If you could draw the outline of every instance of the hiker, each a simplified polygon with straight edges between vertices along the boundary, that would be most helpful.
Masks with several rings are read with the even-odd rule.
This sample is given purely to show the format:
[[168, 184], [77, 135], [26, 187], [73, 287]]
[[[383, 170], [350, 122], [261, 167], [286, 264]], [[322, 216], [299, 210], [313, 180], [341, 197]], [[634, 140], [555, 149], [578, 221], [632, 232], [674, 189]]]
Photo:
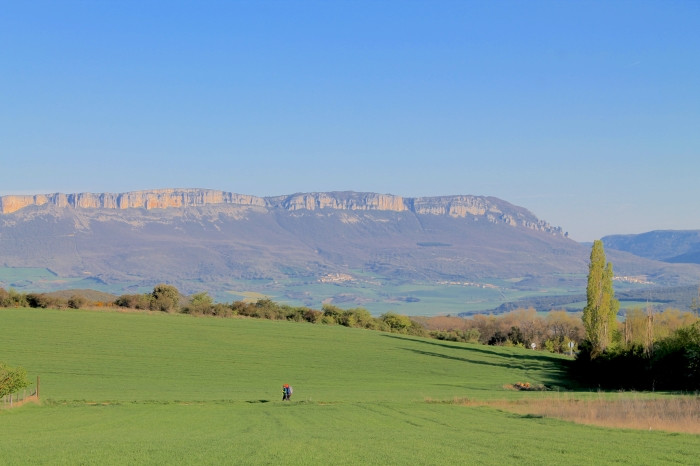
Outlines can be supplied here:
[[283, 387], [283, 401], [288, 401], [290, 400], [291, 392], [291, 387], [288, 385], [290, 384], [284, 384]]

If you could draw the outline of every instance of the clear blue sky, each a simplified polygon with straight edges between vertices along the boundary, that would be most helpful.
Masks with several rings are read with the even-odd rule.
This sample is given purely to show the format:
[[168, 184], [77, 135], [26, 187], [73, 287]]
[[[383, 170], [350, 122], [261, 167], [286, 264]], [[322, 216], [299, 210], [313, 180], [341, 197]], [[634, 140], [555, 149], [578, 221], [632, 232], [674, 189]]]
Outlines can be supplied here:
[[530, 209], [535, 215], [568, 231], [574, 240], [588, 241], [610, 234], [643, 232], [658, 229], [700, 229], [700, 2], [690, 1], [244, 1], [22, 1], [0, 1], [0, 195], [60, 192], [118, 192], [167, 187], [199, 187], [265, 196], [314, 191], [355, 190], [414, 196], [465, 194], [495, 196]]

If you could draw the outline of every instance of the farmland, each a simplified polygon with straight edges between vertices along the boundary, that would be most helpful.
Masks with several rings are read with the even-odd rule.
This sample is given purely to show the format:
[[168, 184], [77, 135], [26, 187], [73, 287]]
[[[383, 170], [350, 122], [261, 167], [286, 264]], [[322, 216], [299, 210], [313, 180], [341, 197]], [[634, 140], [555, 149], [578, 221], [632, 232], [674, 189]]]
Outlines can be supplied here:
[[[600, 394], [579, 393], [564, 378], [563, 357], [520, 349], [451, 343], [343, 327], [245, 319], [198, 318], [163, 313], [22, 309], [0, 309], [0, 360], [27, 368], [30, 378], [41, 376], [41, 404], [0, 411], [0, 448], [3, 464], [219, 464], [224, 463], [283, 464], [492, 464], [517, 461], [529, 464], [581, 463], [595, 457], [599, 462], [630, 464], [693, 463], [700, 453], [698, 435], [586, 426], [485, 405], [449, 402], [455, 398], [485, 401], [539, 399], [552, 393], [505, 390], [503, 386], [525, 380], [574, 397], [589, 398]], [[287, 381], [295, 388], [291, 403], [281, 402], [281, 385]]]

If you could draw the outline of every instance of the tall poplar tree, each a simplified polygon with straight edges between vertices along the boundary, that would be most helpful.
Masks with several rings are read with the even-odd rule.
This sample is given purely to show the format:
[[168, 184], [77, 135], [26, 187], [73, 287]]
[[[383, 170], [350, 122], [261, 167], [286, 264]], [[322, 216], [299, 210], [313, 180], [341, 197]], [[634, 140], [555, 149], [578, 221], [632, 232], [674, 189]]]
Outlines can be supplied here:
[[619, 302], [614, 296], [613, 283], [613, 271], [612, 264], [606, 261], [602, 240], [595, 240], [592, 249], [590, 259], [587, 289], [587, 304], [583, 311], [583, 322], [586, 333], [586, 339], [592, 344], [591, 356], [595, 357], [607, 348], [611, 341], [612, 333], [615, 328]]

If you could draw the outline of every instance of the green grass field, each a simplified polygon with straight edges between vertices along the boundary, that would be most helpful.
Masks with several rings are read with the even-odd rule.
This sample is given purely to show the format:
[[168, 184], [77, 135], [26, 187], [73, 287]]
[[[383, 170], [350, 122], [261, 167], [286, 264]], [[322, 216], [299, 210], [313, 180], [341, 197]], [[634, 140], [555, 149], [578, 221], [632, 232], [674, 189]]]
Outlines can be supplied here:
[[[295, 323], [238, 319], [196, 318], [183, 315], [108, 312], [0, 309], [0, 361], [27, 369], [31, 378], [40, 375], [42, 405], [27, 405], [13, 410], [0, 410], [0, 464], [503, 464], [606, 463], [629, 464], [693, 464], [700, 455], [700, 442], [697, 435], [597, 428], [489, 408], [425, 402], [459, 397], [483, 400], [542, 396], [542, 392], [517, 392], [503, 389], [503, 385], [523, 381], [566, 389], [561, 364], [564, 359], [535, 351], [450, 343], [348, 328]], [[292, 403], [281, 402], [281, 385], [286, 382], [295, 387]]]

